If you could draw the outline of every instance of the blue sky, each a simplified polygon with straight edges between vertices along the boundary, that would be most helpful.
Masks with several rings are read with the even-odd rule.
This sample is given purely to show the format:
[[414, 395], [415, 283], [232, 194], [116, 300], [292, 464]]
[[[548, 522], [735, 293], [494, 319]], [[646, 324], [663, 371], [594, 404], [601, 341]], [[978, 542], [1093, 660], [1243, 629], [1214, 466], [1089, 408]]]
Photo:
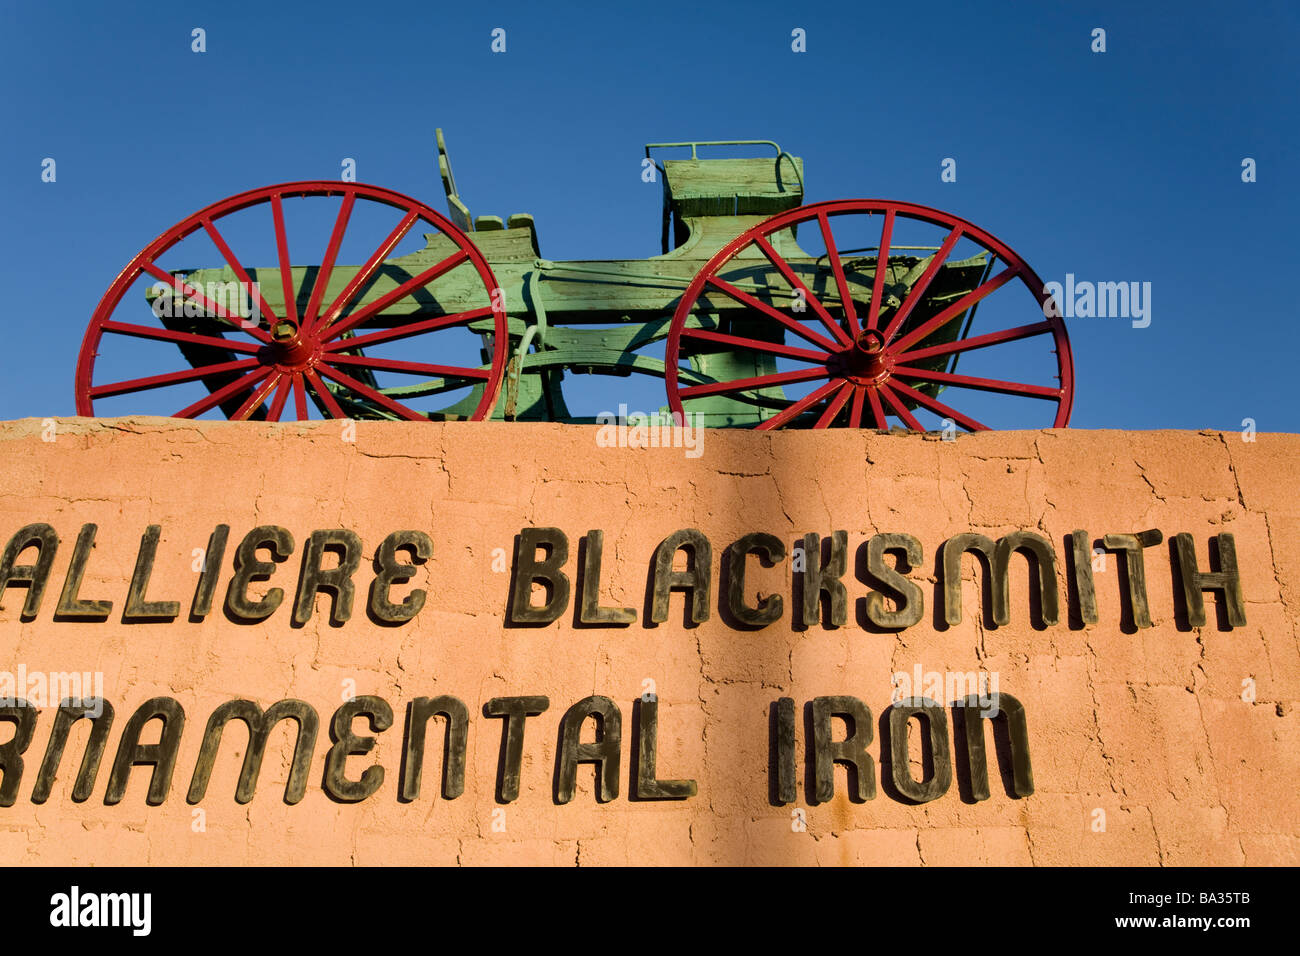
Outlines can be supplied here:
[[[445, 128], [461, 193], [475, 214], [533, 213], [548, 259], [641, 258], [659, 253], [659, 189], [639, 179], [643, 143], [660, 140], [770, 138], [804, 159], [808, 201], [878, 196], [936, 206], [974, 222], [1012, 245], [1044, 279], [1151, 282], [1151, 325], [1137, 330], [1124, 318], [1069, 320], [1077, 381], [1073, 427], [1238, 429], [1250, 417], [1261, 431], [1300, 431], [1294, 367], [1300, 355], [1297, 309], [1297, 71], [1300, 7], [1281, 0], [1240, 3], [790, 3], [508, 4], [13, 3], [0, 10], [3, 148], [0, 156], [0, 268], [6, 308], [0, 364], [0, 418], [73, 414], [73, 373], [82, 335], [95, 305], [118, 271], [155, 235], [204, 205], [247, 188], [290, 180], [339, 178], [341, 157], [356, 158], [358, 180], [401, 190], [442, 210], [433, 128]], [[957, 182], [940, 182], [940, 161], [957, 159]], [[490, 32], [506, 29], [507, 52], [492, 54]], [[207, 53], [190, 51], [194, 27], [206, 30]], [[1241, 182], [1244, 157], [1257, 161], [1257, 182]], [[1095, 27], [1106, 29], [1106, 53], [1089, 49]], [[807, 52], [791, 51], [792, 29], [806, 30]], [[57, 160], [57, 181], [41, 182], [45, 157]]]

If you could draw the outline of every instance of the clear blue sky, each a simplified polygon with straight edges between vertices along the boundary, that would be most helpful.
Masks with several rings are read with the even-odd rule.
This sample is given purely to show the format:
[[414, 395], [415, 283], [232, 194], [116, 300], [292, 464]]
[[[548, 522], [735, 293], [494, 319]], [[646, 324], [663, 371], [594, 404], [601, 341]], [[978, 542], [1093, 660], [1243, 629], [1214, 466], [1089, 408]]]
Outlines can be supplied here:
[[[5, 283], [0, 418], [73, 414], [73, 370], [88, 316], [119, 269], [156, 234], [207, 203], [249, 188], [287, 180], [339, 178], [341, 158], [356, 158], [358, 178], [443, 206], [434, 150], [434, 126], [446, 129], [461, 192], [475, 214], [533, 213], [547, 258], [639, 258], [659, 253], [659, 189], [639, 180], [642, 145], [662, 139], [772, 138], [805, 161], [808, 201], [855, 197], [899, 198], [949, 210], [1004, 238], [1044, 277], [1152, 283], [1152, 325], [1137, 330], [1125, 319], [1077, 319], [1069, 323], [1078, 381], [1072, 426], [1235, 429], [1249, 416], [1261, 431], [1300, 431], [1295, 365], [1300, 360], [1297, 90], [1300, 6], [1286, 0], [1243, 3], [1023, 2], [892, 4], [532, 3], [45, 3], [4, 1], [0, 11], [3, 146], [0, 156], [0, 276]], [[958, 159], [958, 182], [939, 181], [943, 157]], [[207, 53], [190, 52], [193, 27], [206, 29]], [[489, 50], [494, 27], [507, 30], [507, 53]], [[1258, 182], [1241, 182], [1242, 158], [1256, 159]], [[40, 181], [44, 157], [57, 159], [57, 182]], [[1105, 54], [1089, 50], [1094, 27], [1107, 30]], [[807, 53], [791, 52], [791, 30], [806, 30]]]

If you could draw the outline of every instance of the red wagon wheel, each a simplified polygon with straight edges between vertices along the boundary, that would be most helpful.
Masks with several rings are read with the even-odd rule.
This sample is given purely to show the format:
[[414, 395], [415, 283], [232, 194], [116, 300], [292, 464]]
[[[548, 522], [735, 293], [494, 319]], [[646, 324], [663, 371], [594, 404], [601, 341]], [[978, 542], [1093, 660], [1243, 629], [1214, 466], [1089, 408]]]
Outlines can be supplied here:
[[[720, 250], [697, 274], [677, 306], [666, 347], [666, 378], [670, 408], [679, 415], [724, 399], [750, 404], [756, 429], [834, 426], [888, 428], [891, 416], [908, 429], [926, 430], [916, 415], [920, 408], [951, 425], [972, 431], [991, 427], [975, 415], [987, 410], [980, 400], [1026, 399], [1015, 413], [1053, 405], [1051, 418], [1036, 425], [1067, 426], [1073, 399], [1073, 366], [1066, 329], [1041, 280], [1018, 255], [992, 235], [955, 216], [920, 205], [880, 200], [840, 200], [798, 207], [760, 222]], [[713, 382], [701, 371], [700, 356], [725, 350], [767, 363], [759, 373], [723, 369]], [[874, 255], [855, 260], [836, 234], [865, 232], [872, 236]], [[990, 296], [1019, 279], [1000, 299], [991, 330], [971, 335], [976, 305], [985, 321]], [[723, 324], [709, 300], [718, 296], [744, 305], [743, 323]], [[978, 353], [976, 364], [1011, 369], [995, 376], [956, 373], [955, 363]], [[936, 245], [904, 247], [897, 237], [903, 227], [929, 232]], [[803, 252], [793, 243], [800, 225], [820, 248], [821, 253]], [[958, 244], [977, 253], [959, 262], [953, 258]], [[746, 290], [740, 285], [758, 278], [762, 285]], [[907, 255], [918, 248], [932, 253]]]
[[[358, 183], [309, 181], [253, 189], [205, 207], [163, 233], [139, 253], [118, 276], [97, 306], [82, 343], [76, 374], [77, 414], [93, 416], [97, 399], [201, 382], [209, 393], [174, 412], [172, 417], [195, 418], [219, 406], [233, 419], [260, 417], [279, 421], [292, 397], [294, 416], [307, 420], [309, 400], [323, 417], [351, 418], [359, 408], [406, 420], [428, 420], [429, 415], [413, 409], [376, 384], [375, 373], [425, 376], [441, 383], [426, 393], [467, 388], [482, 396], [467, 417], [478, 421], [491, 415], [501, 386], [508, 342], [506, 316], [493, 272], [475, 245], [447, 219], [424, 204], [392, 190]], [[159, 266], [159, 258], [202, 229], [259, 310], [263, 321], [250, 320]], [[301, 312], [290, 263], [284, 199], [342, 197], [324, 256], [316, 270], [309, 300]], [[282, 314], [274, 313], [216, 223], [225, 216], [263, 204], [270, 205], [278, 266], [273, 279], [284, 292]], [[484, 306], [404, 323], [375, 323], [377, 316], [407, 297], [426, 296], [432, 284], [461, 266], [474, 270]], [[335, 298], [327, 299], [327, 286], [348, 227], [358, 219], [364, 203], [396, 209], [402, 217]], [[96, 373], [105, 342], [130, 339], [174, 343], [194, 367], [110, 381], [116, 369]], [[367, 287], [392, 268], [385, 262], [420, 222], [450, 239], [452, 253], [372, 301], [362, 303]], [[182, 298], [201, 305], [210, 327], [198, 332], [166, 326], [153, 309], [122, 300], [133, 284], [147, 276], [179, 290]], [[453, 329], [463, 336], [470, 323], [492, 319], [491, 360], [486, 367], [441, 363], [447, 334]], [[362, 350], [403, 339], [403, 359], [369, 356]], [[433, 362], [408, 360], [407, 355], [435, 358]]]

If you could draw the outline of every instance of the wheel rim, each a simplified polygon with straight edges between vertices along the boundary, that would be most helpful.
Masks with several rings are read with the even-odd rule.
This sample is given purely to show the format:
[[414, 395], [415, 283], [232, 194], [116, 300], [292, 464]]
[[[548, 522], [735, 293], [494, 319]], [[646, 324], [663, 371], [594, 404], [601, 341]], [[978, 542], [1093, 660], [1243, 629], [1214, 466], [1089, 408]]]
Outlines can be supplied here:
[[[322, 417], [352, 418], [357, 409], [373, 408], [379, 416], [428, 421], [429, 416], [390, 396], [374, 382], [375, 373], [440, 377], [448, 390], [481, 388], [481, 397], [466, 418], [480, 421], [492, 413], [500, 390], [508, 342], [506, 314], [495, 275], [475, 245], [445, 217], [416, 200], [385, 188], [357, 183], [315, 181], [280, 184], [241, 193], [204, 208], [169, 229], [138, 253], [116, 278], [96, 308], [82, 343], [76, 374], [77, 414], [94, 416], [96, 400], [198, 382], [227, 382], [175, 412], [172, 417], [195, 418], [219, 406], [233, 419], [259, 417], [279, 421], [289, 407], [300, 421], [309, 418], [309, 401]], [[263, 321], [255, 326], [199, 289], [163, 270], [156, 261], [201, 229], [255, 302]], [[342, 197], [327, 247], [314, 278], [309, 300], [300, 315], [298, 299], [306, 289], [293, 279], [283, 200], [300, 197]], [[96, 361], [109, 338], [144, 339], [231, 354], [221, 360], [190, 368], [97, 383]], [[271, 207], [277, 263], [255, 272], [271, 275], [283, 293], [282, 309], [274, 312], [216, 224], [224, 217], [261, 204]], [[427, 294], [434, 283], [460, 267], [473, 268], [484, 306], [373, 330], [365, 327], [404, 298]], [[221, 327], [216, 334], [198, 334], [166, 327], [154, 312], [132, 308], [131, 321], [121, 321], [124, 294], [145, 275], [182, 290], [187, 301], [200, 304]], [[347, 230], [362, 202], [392, 207], [403, 217], [336, 296], [328, 296], [327, 287]], [[450, 240], [454, 251], [377, 298], [362, 303], [367, 288], [386, 267], [386, 259], [419, 223], [431, 226]], [[386, 358], [365, 354], [364, 349], [392, 342], [420, 346], [438, 356], [448, 333], [492, 320], [491, 362], [487, 367]]]
[[[888, 427], [892, 417], [911, 430], [926, 430], [914, 413], [918, 408], [969, 432], [994, 427], [956, 406], [971, 403], [950, 396], [984, 393], [1056, 405], [1050, 425], [1066, 427], [1073, 403], [1073, 366], [1066, 328], [1041, 280], [1013, 250], [987, 232], [955, 216], [925, 206], [882, 200], [841, 200], [799, 207], [772, 217], [747, 230], [713, 256], [694, 278], [676, 308], [666, 347], [666, 382], [670, 407], [677, 416], [686, 414], [692, 401], [719, 396], [764, 407], [773, 413], [753, 426], [762, 431], [783, 427]], [[853, 216], [880, 217], [875, 262], [886, 262], [869, 280], [851, 283], [831, 220]], [[1054, 386], [1023, 382], [1019, 360], [1015, 379], [953, 373], [957, 358], [979, 353], [983, 365], [1002, 348], [1005, 356], [1036, 339], [1055, 354], [1033, 369], [1038, 378], [1054, 372]], [[947, 234], [931, 256], [916, 262], [911, 283], [889, 289], [906, 289], [887, 305], [885, 279], [908, 263], [890, 249], [899, 225], [905, 222]], [[931, 300], [930, 295], [959, 242], [987, 253], [988, 269], [977, 285], [951, 302]], [[1031, 295], [1006, 304], [1020, 319], [1004, 328], [935, 343], [965, 322], [968, 332], [977, 307], [1016, 279]], [[765, 373], [702, 382], [691, 363], [704, 350], [725, 348], [760, 355], [771, 364]], [[771, 290], [765, 298], [723, 278], [727, 269], [755, 263], [784, 280], [786, 291], [801, 289], [806, 301], [800, 314], [774, 303]], [[814, 296], [809, 271], [801, 275], [771, 240], [807, 223], [827, 251], [816, 259], [823, 292]], [[700, 298], [712, 294], [746, 305], [746, 322], [759, 332], [740, 336], [711, 327], [698, 316], [713, 314]], [[809, 390], [802, 397], [772, 398], [774, 388], [796, 385]], [[679, 381], [689, 369], [691, 385]]]

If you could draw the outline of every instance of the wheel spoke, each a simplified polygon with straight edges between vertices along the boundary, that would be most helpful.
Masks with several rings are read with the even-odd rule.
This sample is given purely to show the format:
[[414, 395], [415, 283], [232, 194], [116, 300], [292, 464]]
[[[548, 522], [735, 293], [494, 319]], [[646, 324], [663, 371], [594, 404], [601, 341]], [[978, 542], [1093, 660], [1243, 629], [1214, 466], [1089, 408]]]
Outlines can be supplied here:
[[732, 346], [753, 351], [793, 358], [824, 364], [829, 358], [829, 352], [805, 349], [773, 342], [702, 329], [688, 328], [681, 330], [683, 336]]
[[306, 369], [303, 374], [325, 406], [330, 415], [337, 419], [345, 419], [349, 417], [341, 408], [326, 385], [322, 382], [314, 369]]
[[325, 345], [325, 350], [331, 352], [359, 348], [465, 323], [493, 315], [490, 306], [465, 312], [452, 314], [396, 327], [391, 329], [385, 329], [348, 339], [339, 339]]
[[298, 375], [294, 374], [286, 374], [279, 377], [279, 385], [273, 401], [268, 411], [268, 420], [279, 422], [290, 392], [293, 391]]
[[91, 398], [101, 398], [130, 392], [143, 391], [198, 379], [208, 376], [253, 368], [259, 364], [258, 359], [250, 358], [196, 367], [182, 371], [121, 381], [92, 387], [90, 391]]
[[860, 386], [855, 386], [853, 392], [853, 399], [850, 414], [850, 427], [856, 428], [860, 428], [862, 424], [862, 419], [865, 387]]
[[355, 191], [349, 191], [344, 198], [323, 260], [318, 271], [304, 318], [304, 324], [310, 328], [315, 326], [319, 320], [318, 312], [334, 266], [343, 235], [347, 227], [356, 197]]
[[899, 361], [914, 362], [937, 356], [957, 353], [1032, 337], [1040, 334], [1054, 332], [1052, 323], [1044, 321], [997, 332], [982, 335], [949, 343], [904, 352], [896, 356]]
[[785, 259], [778, 254], [765, 237], [757, 235], [754, 242], [794, 289], [802, 291], [805, 299], [827, 328], [842, 346], [852, 346], [852, 341], [820, 302], [794, 272]]
[[286, 318], [296, 326], [300, 325], [297, 310], [296, 295], [293, 286], [290, 259], [284, 220], [281, 196], [277, 192], [271, 198], [278, 256], [284, 296]]
[[895, 212], [893, 208], [888, 208], [885, 214], [878, 251], [872, 296], [869, 304], [866, 328], [872, 330], [877, 329], [884, 286], [884, 277], [888, 270], [889, 250], [894, 222]]
[[867, 387], [867, 391], [876, 428], [884, 430], [888, 430], [887, 417], [883, 409], [879, 394], [879, 389], [875, 387]]
[[492, 372], [488, 369], [429, 364], [385, 359], [361, 355], [356, 356], [339, 353], [334, 353], [329, 358], [328, 363], [360, 366], [366, 368], [423, 375], [487, 380]]
[[684, 398], [690, 398], [756, 389], [783, 384], [814, 380], [829, 377], [829, 371], [825, 368], [804, 369], [747, 378], [724, 382], [706, 383], [681, 389], [680, 395]]
[[135, 337], [214, 347], [242, 353], [257, 354], [262, 348], [254, 343], [225, 339], [220, 337], [181, 332], [163, 328], [156, 329], [151, 327], [105, 320], [101, 325], [101, 330]]
[[357, 292], [368, 282], [384, 260], [410, 230], [419, 217], [418, 211], [413, 209], [408, 212], [347, 285], [330, 307], [318, 327], [323, 329], [335, 320]]
[[825, 428], [829, 427], [848, 400], [856, 391], [855, 387], [849, 382], [841, 382], [838, 390], [829, 401], [826, 408], [814, 427], [819, 428]]
[[293, 388], [295, 403], [295, 412], [299, 421], [309, 421], [309, 412], [307, 402], [307, 392], [303, 374], [299, 372], [293, 376]]
[[247, 420], [257, 408], [261, 406], [279, 383], [284, 374], [277, 372], [255, 388], [249, 398], [230, 416], [230, 420], [235, 421]]
[[372, 302], [348, 316], [345, 320], [333, 323], [321, 330], [322, 341], [328, 341], [359, 326], [371, 317], [396, 302], [404, 298], [416, 289], [427, 285], [445, 273], [468, 259], [468, 253], [462, 249], [421, 273], [411, 278], [377, 300]]
[[907, 397], [933, 412], [951, 420], [970, 431], [990, 430], [987, 426], [976, 420], [959, 412], [945, 404], [901, 382], [892, 382], [892, 387]]
[[252, 387], [275, 370], [270, 366], [252, 370], [241, 377], [176, 413], [171, 417], [184, 418], [194, 418], [230, 398]]
[[897, 397], [889, 385], [882, 385], [878, 388], [884, 397], [908, 428], [917, 431], [925, 430]]
[[407, 420], [416, 421], [428, 421], [427, 417], [419, 414], [391, 399], [367, 385], [323, 363], [318, 366], [321, 374], [334, 380]]
[[807, 409], [813, 406], [844, 385], [843, 381], [833, 381], [827, 383], [800, 399], [794, 402], [776, 415], [759, 423], [755, 430], [770, 430], [780, 427], [793, 419]]
[[952, 229], [922, 275], [912, 287], [904, 301], [890, 321], [884, 333], [884, 339], [890, 341], [925, 294], [932, 280], [948, 257], [963, 231], [959, 224]]
[[994, 278], [987, 281], [939, 313], [899, 339], [895, 346], [897, 351], [904, 351], [912, 344], [923, 339], [934, 331], [952, 321], [974, 305], [1018, 275], [1020, 271], [1018, 266], [1010, 266]]
[[1062, 396], [1062, 389], [991, 379], [974, 377], [944, 372], [900, 366], [893, 368], [893, 375], [985, 391], [1058, 401]]
[[804, 325], [772, 306], [752, 296], [717, 276], [712, 275], [707, 278], [707, 282], [734, 299], [751, 308], [762, 312], [775, 320], [795, 334], [829, 352], [838, 350], [840, 346], [809, 327]]
[[855, 307], [852, 301], [846, 274], [843, 268], [829, 223], [829, 216], [823, 211], [818, 214], [819, 225], [828, 257], [836, 282], [841, 301], [850, 329], [850, 335], [855, 339], [860, 331]]
[[[273, 323], [276, 317], [261, 293], [259, 284], [253, 282], [247, 272], [208, 216], [202, 219], [203, 227], [230, 267], [237, 277], [255, 298], [259, 315], [266, 318], [269, 323]], [[270, 342], [270, 336], [257, 326], [249, 328], [242, 321], [239, 326], [251, 335], [265, 342]]]

